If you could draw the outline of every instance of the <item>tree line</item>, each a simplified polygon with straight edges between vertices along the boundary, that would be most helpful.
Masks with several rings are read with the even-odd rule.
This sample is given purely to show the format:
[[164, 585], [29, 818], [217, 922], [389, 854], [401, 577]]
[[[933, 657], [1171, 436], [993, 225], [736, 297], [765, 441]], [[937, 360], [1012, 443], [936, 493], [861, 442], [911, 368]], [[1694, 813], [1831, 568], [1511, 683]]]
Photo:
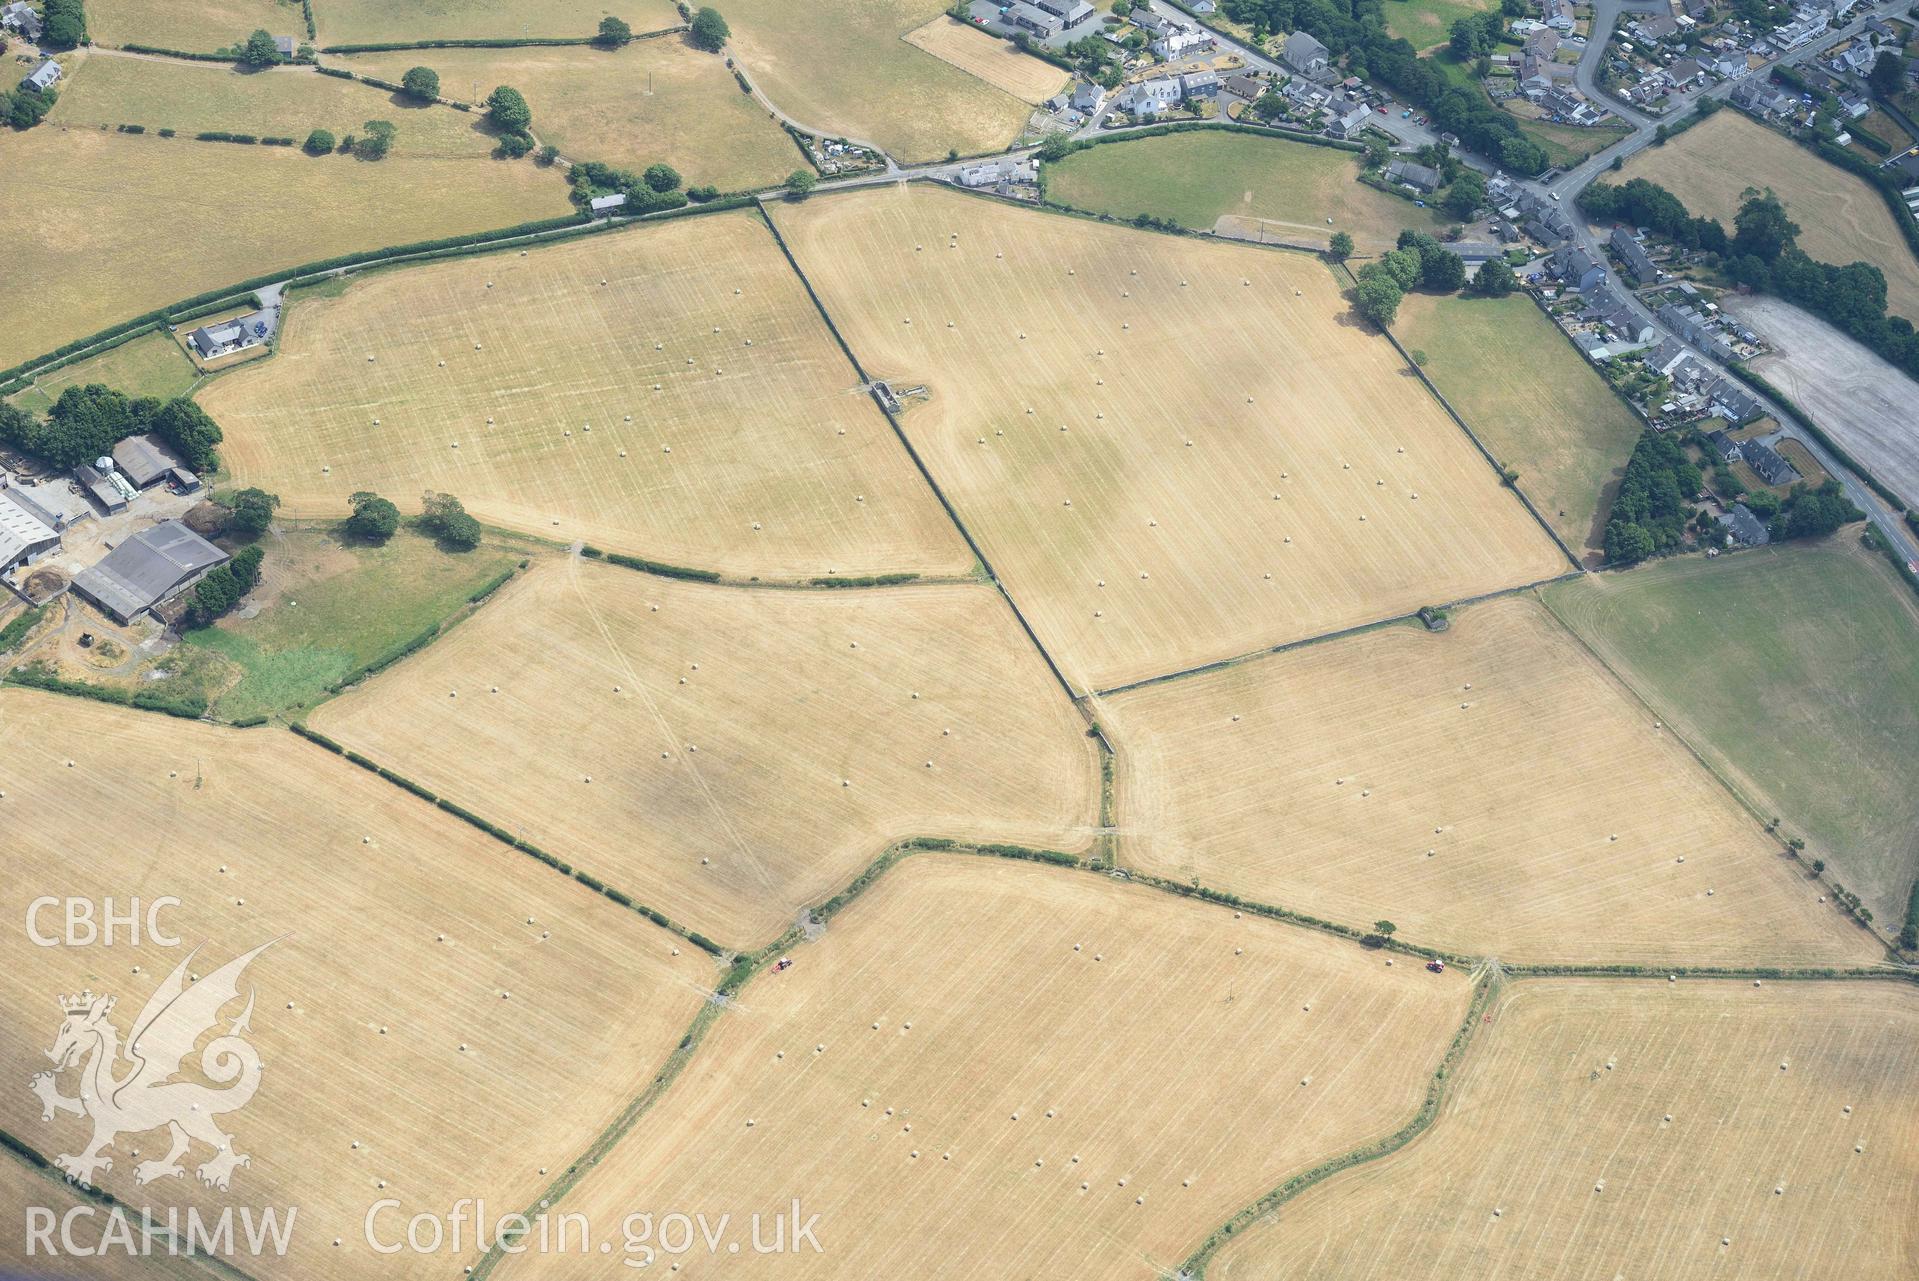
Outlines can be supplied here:
[[0, 402], [0, 441], [63, 471], [110, 454], [114, 445], [131, 436], [150, 433], [165, 443], [186, 466], [197, 472], [211, 472], [217, 465], [216, 448], [223, 438], [219, 426], [194, 402], [184, 396], [166, 400], [150, 397], [132, 398], [100, 383], [66, 387], [43, 419], [14, 405]]

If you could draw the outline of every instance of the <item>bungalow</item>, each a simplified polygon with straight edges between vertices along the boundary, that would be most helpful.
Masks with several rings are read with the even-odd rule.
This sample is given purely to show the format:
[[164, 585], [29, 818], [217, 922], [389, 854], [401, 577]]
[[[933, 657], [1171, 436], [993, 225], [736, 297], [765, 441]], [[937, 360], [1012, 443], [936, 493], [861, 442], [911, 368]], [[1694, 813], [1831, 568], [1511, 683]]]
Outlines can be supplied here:
[[1632, 31], [1643, 41], [1656, 42], [1668, 39], [1677, 34], [1679, 29], [1677, 21], [1670, 13], [1662, 13], [1646, 17], [1633, 24]]
[[1006, 13], [1007, 19], [1014, 25], [1045, 39], [1057, 35], [1062, 28], [1061, 19], [1054, 15], [1021, 0], [1017, 0]]
[[1255, 101], [1263, 95], [1269, 82], [1243, 72], [1226, 77], [1224, 84], [1225, 91], [1249, 102]]
[[1769, 532], [1765, 522], [1761, 520], [1742, 503], [1734, 505], [1731, 511], [1719, 517], [1719, 521], [1727, 530], [1727, 545], [1761, 546], [1769, 542]]
[[1207, 15], [1215, 13], [1219, 7], [1214, 0], [1197, 0], [1188, 7], [1196, 14]]
[[124, 626], [138, 615], [182, 593], [231, 557], [178, 521], [168, 521], [133, 534], [98, 563], [78, 573], [73, 580], [73, 590]]
[[247, 315], [196, 329], [186, 340], [203, 361], [258, 345], [269, 337], [273, 328], [273, 316], [267, 311], [257, 311]]
[[39, 13], [21, 0], [16, 0], [0, 9], [0, 26], [17, 32], [29, 41], [37, 42], [42, 34], [43, 21]]
[[1723, 428], [1707, 433], [1706, 440], [1711, 448], [1721, 461], [1728, 463], [1740, 460], [1741, 446]]
[[1287, 37], [1284, 43], [1281, 56], [1283, 62], [1301, 74], [1310, 76], [1325, 71], [1329, 65], [1328, 48], [1308, 33], [1296, 31]]
[[39, 93], [47, 91], [61, 78], [62, 72], [59, 64], [50, 58], [46, 58], [30, 74], [22, 78], [20, 85], [21, 89]]
[[1129, 20], [1136, 26], [1150, 34], [1156, 35], [1170, 25], [1183, 25], [1143, 7], [1135, 7], [1128, 15]]
[[1031, 0], [1035, 6], [1052, 14], [1060, 19], [1065, 29], [1070, 29], [1089, 19], [1095, 12], [1093, 5], [1086, 0]]
[[1548, 59], [1552, 58], [1556, 52], [1560, 43], [1560, 34], [1549, 28], [1541, 27], [1529, 33], [1524, 40], [1523, 49], [1525, 53]]
[[590, 202], [590, 210], [593, 216], [610, 216], [614, 211], [623, 207], [627, 202], [627, 195], [623, 193], [615, 193], [592, 198]]
[[1786, 485], [1800, 478], [1798, 472], [1774, 449], [1763, 442], [1755, 440], [1746, 443], [1742, 449], [1742, 458], [1768, 486]]
[[1636, 284], [1643, 285], [1655, 283], [1659, 276], [1658, 268], [1641, 244], [1625, 226], [1615, 227], [1608, 243], [1613, 251], [1620, 259]]
[[1666, 73], [1671, 84], [1676, 88], [1683, 89], [1699, 77], [1701, 73], [1700, 65], [1695, 59], [1689, 57], [1677, 59], [1666, 67]]
[[1441, 175], [1434, 169], [1403, 159], [1396, 159], [1387, 166], [1384, 175], [1387, 181], [1407, 186], [1423, 194], [1429, 194], [1439, 186]]

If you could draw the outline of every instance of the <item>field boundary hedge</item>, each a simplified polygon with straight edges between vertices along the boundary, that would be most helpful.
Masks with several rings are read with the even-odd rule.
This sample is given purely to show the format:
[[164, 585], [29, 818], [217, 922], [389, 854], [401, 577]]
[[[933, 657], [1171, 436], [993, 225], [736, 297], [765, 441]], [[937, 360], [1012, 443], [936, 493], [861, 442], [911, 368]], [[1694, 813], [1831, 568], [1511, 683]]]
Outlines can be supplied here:
[[209, 706], [204, 699], [197, 696], [168, 697], [148, 689], [121, 689], [68, 680], [38, 664], [24, 664], [8, 671], [0, 683], [11, 684], [61, 695], [163, 714], [186, 720], [205, 720]]
[[[409, 41], [352, 43], [324, 46], [316, 51], [321, 54], [334, 55], [456, 48], [498, 49], [522, 47], [563, 47], [590, 46], [607, 47], [597, 35], [577, 37], [455, 38]], [[632, 35], [627, 43], [655, 39], [688, 31], [685, 23]]]

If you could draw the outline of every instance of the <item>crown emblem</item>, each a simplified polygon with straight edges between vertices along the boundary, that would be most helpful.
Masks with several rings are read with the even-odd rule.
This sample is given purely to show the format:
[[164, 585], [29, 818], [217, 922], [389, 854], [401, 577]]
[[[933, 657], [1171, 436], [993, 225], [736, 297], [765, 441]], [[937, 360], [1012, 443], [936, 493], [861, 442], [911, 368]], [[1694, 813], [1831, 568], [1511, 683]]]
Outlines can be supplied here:
[[92, 1008], [97, 999], [90, 989], [78, 995], [59, 997], [59, 1003], [64, 1013], [71, 1014], [86, 1012]]

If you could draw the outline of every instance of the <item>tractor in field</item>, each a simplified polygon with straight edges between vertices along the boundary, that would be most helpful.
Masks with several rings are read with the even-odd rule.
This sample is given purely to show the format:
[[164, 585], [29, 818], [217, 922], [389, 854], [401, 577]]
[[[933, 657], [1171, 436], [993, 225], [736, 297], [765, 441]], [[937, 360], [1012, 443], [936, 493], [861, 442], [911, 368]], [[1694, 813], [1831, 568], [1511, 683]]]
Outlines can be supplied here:
[[1445, 972], [1446, 966], [1443, 960], [1435, 958], [1429, 961], [1426, 966], [1427, 970], [1436, 974]]

